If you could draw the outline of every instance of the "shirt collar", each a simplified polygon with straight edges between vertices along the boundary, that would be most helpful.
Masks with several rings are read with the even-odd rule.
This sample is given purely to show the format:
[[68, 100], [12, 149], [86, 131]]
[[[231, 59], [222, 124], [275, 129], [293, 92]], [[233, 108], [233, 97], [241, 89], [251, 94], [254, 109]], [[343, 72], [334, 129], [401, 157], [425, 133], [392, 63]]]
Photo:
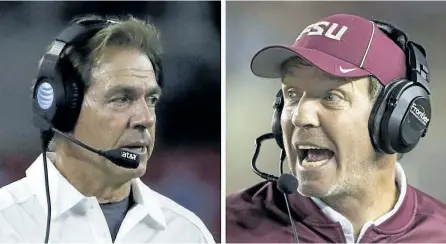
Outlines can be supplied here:
[[[83, 200], [87, 197], [82, 194], [63, 177], [54, 165], [53, 161], [55, 154], [47, 151], [47, 162], [48, 178], [52, 212], [51, 218], [54, 219], [60, 216]], [[31, 185], [35, 190], [36, 196], [41, 206], [44, 206], [46, 211], [47, 202], [45, 186], [45, 182], [43, 162], [43, 154], [41, 154], [26, 171], [26, 175], [31, 181]]]
[[[407, 181], [405, 173], [400, 163], [396, 162], [395, 178], [398, 188], [400, 192], [398, 199], [392, 210], [377, 219], [372, 221], [374, 225], [378, 226], [390, 218], [396, 213], [403, 203], [406, 195], [407, 187]], [[312, 201], [316, 204], [327, 217], [334, 222], [339, 222], [343, 227], [347, 228], [347, 226], [344, 226], [343, 223], [350, 223], [344, 216], [333, 209], [318, 198], [310, 197]]]
[[167, 228], [165, 216], [160, 204], [159, 199], [159, 195], [142, 182], [139, 178], [132, 180], [133, 197], [136, 203], [141, 206], [143, 211], [147, 215], [145, 219], [151, 223], [155, 222], [158, 227], [163, 229]]
[[[47, 151], [47, 163], [49, 187], [52, 210], [52, 219], [55, 219], [84, 200], [91, 199], [97, 200], [93, 197], [87, 197], [82, 194], [64, 178], [53, 164], [55, 154]], [[141, 210], [150, 224], [154, 224], [159, 228], [166, 229], [166, 220], [163, 211], [159, 202], [159, 197], [157, 193], [152, 190], [138, 178], [131, 181], [134, 200], [137, 205]], [[46, 196], [44, 172], [43, 161], [43, 154], [41, 154], [26, 171], [26, 175], [30, 180], [36, 196], [41, 206], [44, 206], [46, 212], [47, 201]]]

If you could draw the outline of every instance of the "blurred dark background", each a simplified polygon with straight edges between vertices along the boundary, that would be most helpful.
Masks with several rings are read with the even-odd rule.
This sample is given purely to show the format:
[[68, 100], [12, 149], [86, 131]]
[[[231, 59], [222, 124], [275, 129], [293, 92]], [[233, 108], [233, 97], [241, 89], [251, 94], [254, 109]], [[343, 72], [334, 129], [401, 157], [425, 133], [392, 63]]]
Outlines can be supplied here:
[[24, 177], [25, 171], [41, 152], [38, 130], [31, 124], [31, 84], [37, 72], [38, 61], [51, 41], [67, 24], [71, 19], [80, 15], [89, 14], [124, 16], [129, 14], [141, 18], [148, 18], [160, 29], [164, 50], [164, 69], [165, 85], [163, 89], [163, 97], [157, 109], [157, 138], [155, 150], [143, 181], [153, 189], [169, 197], [198, 215], [214, 235], [215, 240], [220, 242], [220, 184], [221, 180], [220, 141], [221, 133], [220, 72], [220, 2], [90, 2], [0, 2], [0, 172], [0, 187]]

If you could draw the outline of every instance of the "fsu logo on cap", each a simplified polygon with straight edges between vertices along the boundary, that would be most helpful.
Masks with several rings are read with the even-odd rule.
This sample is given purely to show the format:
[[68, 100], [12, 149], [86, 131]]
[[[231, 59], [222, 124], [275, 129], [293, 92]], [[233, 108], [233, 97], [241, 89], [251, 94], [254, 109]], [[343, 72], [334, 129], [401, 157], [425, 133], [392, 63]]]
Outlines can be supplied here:
[[340, 41], [345, 32], [347, 31], [348, 27], [346, 26], [341, 26], [341, 28], [335, 33], [336, 30], [340, 25], [336, 23], [332, 23], [325, 21], [321, 21], [310, 25], [306, 27], [296, 39], [297, 42], [303, 35], [316, 36], [324, 36], [331, 39], [335, 40]]

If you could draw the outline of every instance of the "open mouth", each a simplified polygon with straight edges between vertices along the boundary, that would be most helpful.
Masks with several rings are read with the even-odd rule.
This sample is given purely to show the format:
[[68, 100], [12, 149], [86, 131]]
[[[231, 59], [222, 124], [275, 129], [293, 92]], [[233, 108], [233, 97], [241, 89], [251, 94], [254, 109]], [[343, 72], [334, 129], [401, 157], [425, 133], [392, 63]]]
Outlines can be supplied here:
[[124, 149], [125, 149], [131, 152], [139, 154], [143, 154], [147, 152], [147, 147], [145, 146], [125, 146], [121, 148]]
[[300, 146], [299, 148], [301, 152], [299, 156], [299, 164], [304, 167], [308, 168], [315, 167], [319, 167], [327, 163], [330, 159], [334, 157], [335, 153], [331, 150], [330, 149], [313, 147], [308, 147]]

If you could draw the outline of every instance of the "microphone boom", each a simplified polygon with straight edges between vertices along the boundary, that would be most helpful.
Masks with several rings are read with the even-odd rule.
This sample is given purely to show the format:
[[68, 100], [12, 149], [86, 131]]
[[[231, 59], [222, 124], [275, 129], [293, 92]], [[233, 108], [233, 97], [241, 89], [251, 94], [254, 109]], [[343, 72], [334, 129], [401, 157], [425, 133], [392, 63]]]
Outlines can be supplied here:
[[119, 166], [126, 168], [130, 168], [134, 169], [138, 167], [140, 160], [140, 156], [136, 153], [120, 148], [106, 151], [102, 150], [97, 150], [64, 133], [55, 128], [52, 127], [51, 130], [60, 135], [66, 138], [72, 142], [88, 150], [108, 159], [113, 163]]
[[274, 138], [274, 135], [271, 133], [267, 133], [269, 134], [265, 134], [259, 137], [255, 140], [255, 146], [256, 146], [254, 154], [251, 162], [252, 170], [258, 175], [262, 178], [270, 182], [274, 182], [278, 180], [278, 177], [260, 171], [256, 166], [257, 159], [261, 148], [261, 145], [262, 141], [272, 139]]
[[274, 137], [273, 133], [269, 133], [260, 136], [255, 140], [255, 144], [256, 148], [251, 162], [252, 170], [258, 175], [262, 178], [270, 182], [276, 182], [278, 190], [283, 193], [285, 200], [287, 211], [290, 221], [293, 233], [296, 243], [299, 243], [296, 227], [294, 221], [292, 217], [287, 195], [297, 192], [298, 184], [297, 178], [290, 174], [283, 174], [283, 162], [287, 156], [282, 148], [280, 156], [280, 172], [281, 176], [277, 177], [273, 175], [262, 172], [257, 168], [256, 164], [257, 160], [261, 147], [261, 143], [265, 140], [273, 139]]

